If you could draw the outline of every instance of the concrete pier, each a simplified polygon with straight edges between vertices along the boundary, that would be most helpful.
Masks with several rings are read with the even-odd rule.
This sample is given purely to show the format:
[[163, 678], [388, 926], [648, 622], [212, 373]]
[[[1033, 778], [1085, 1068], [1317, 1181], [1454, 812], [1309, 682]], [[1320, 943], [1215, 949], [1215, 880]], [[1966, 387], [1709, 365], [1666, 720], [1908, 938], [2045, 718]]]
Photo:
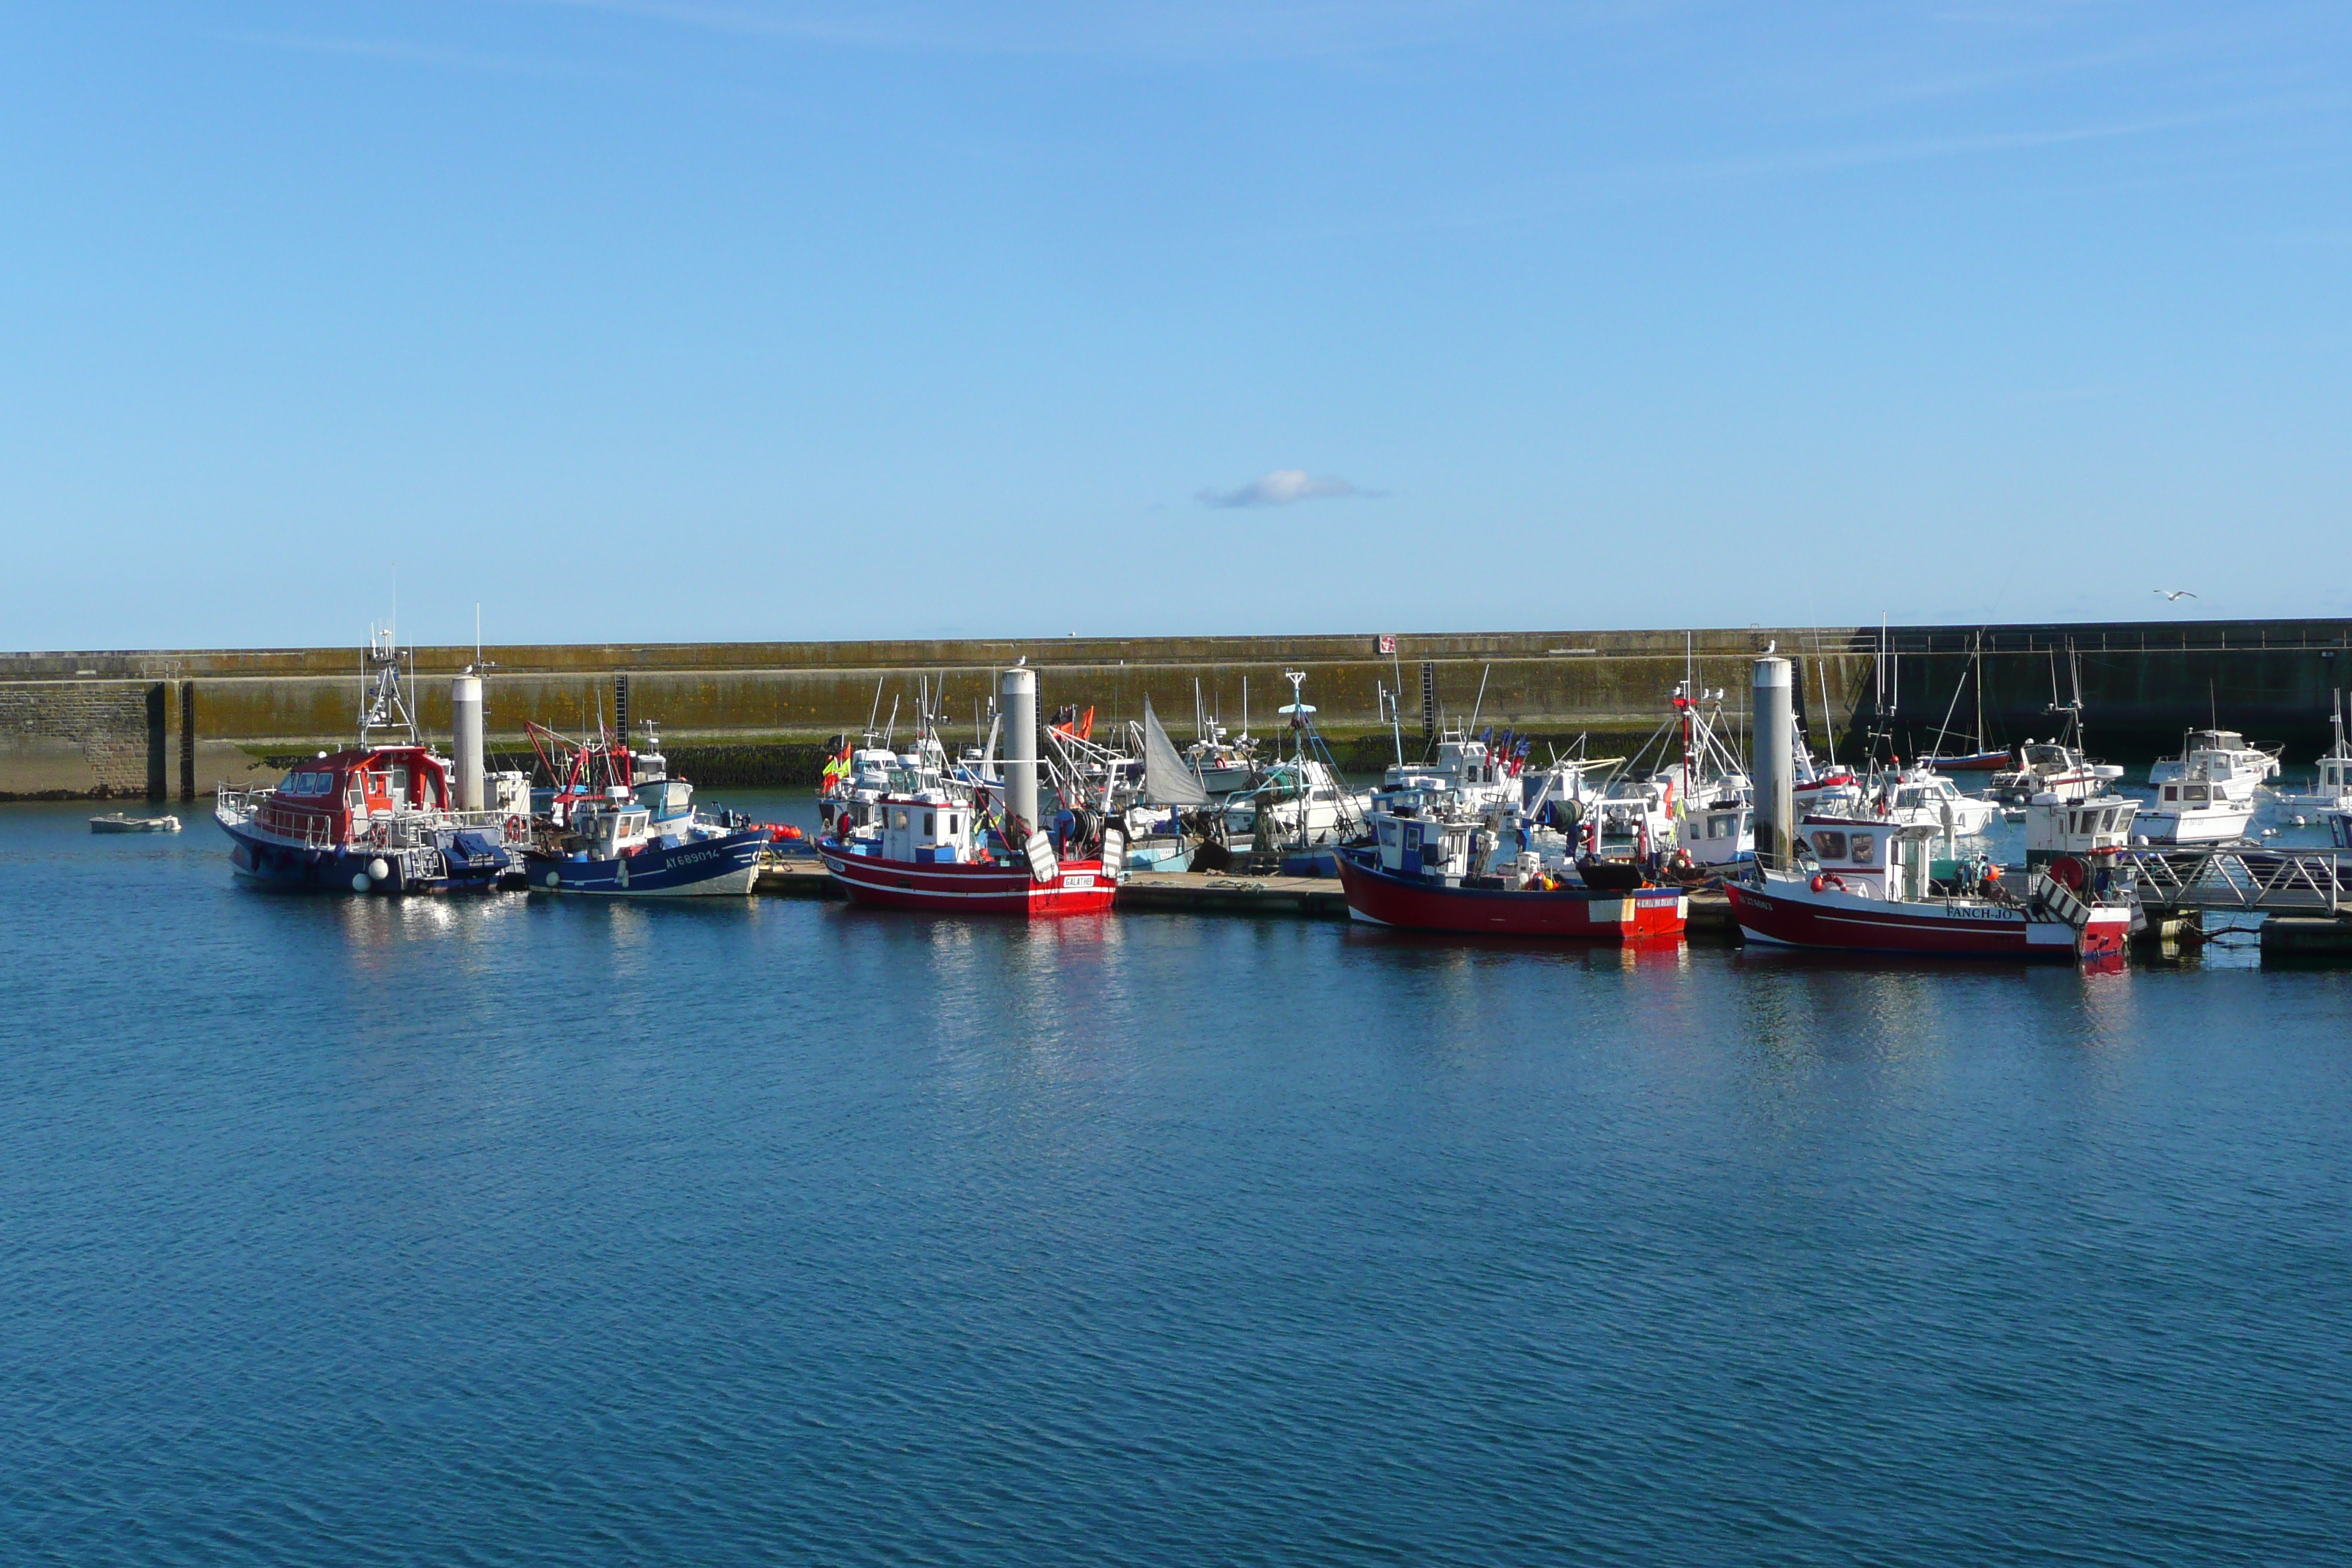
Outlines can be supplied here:
[[[1189, 914], [1264, 919], [1346, 921], [1350, 917], [1339, 882], [1331, 878], [1265, 877], [1137, 872], [1121, 882], [1113, 914]], [[814, 856], [790, 854], [774, 857], [759, 873], [753, 891], [761, 896], [811, 899], [839, 899], [844, 895]], [[1687, 936], [1694, 942], [1736, 942], [1738, 935], [1727, 900], [1721, 893], [1699, 893], [1690, 898]]]

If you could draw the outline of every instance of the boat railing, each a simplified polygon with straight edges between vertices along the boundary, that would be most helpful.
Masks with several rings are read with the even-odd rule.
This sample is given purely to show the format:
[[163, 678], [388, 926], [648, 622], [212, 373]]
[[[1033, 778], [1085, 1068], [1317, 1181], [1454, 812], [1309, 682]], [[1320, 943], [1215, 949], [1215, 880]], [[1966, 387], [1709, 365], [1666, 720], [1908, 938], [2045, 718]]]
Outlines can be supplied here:
[[2337, 915], [2352, 901], [2352, 878], [2347, 878], [2346, 863], [2332, 850], [2274, 850], [2221, 845], [2200, 850], [2133, 849], [2122, 852], [2116, 858], [2136, 868], [2138, 897], [2143, 905], [2169, 912], [2186, 909], [2213, 909]]
[[[431, 835], [453, 829], [485, 833], [504, 846], [528, 844], [531, 828], [526, 814], [486, 809], [398, 813], [352, 824], [352, 838], [378, 848], [399, 850], [436, 848]], [[216, 816], [225, 822], [236, 823], [306, 849], [329, 849], [337, 847], [336, 818], [327, 814], [274, 809], [271, 788], [238, 788], [225, 784], [216, 790]]]
[[216, 790], [215, 815], [221, 821], [241, 825], [308, 850], [334, 848], [336, 841], [334, 818], [328, 815], [273, 809], [271, 789], [237, 788], [223, 783]]

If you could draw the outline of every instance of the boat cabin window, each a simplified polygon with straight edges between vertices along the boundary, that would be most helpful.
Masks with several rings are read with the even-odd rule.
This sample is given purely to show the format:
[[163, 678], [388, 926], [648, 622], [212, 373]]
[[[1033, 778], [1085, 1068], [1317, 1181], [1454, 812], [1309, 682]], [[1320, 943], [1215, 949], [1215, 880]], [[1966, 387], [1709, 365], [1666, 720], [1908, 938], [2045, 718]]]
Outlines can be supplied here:
[[2168, 784], [2163, 789], [2163, 799], [2167, 802], [2176, 802], [2179, 799], [2178, 785]]
[[1869, 833], [1854, 833], [1851, 840], [1851, 852], [1853, 863], [1857, 866], [1868, 866], [1873, 863], [1875, 854], [1875, 836]]
[[926, 812], [923, 818], [922, 832], [926, 837], [935, 837], [937, 833], [936, 813]]
[[1823, 860], [1843, 860], [1847, 853], [1847, 837], [1843, 831], [1822, 831], [1812, 835], [1816, 853]]
[[909, 826], [909, 813], [904, 808], [894, 808], [892, 812], [892, 826], [904, 831]]
[[2208, 799], [2208, 791], [2205, 785], [2192, 784], [2185, 787], [2183, 797], [2186, 802], [2193, 804], [2202, 804]]

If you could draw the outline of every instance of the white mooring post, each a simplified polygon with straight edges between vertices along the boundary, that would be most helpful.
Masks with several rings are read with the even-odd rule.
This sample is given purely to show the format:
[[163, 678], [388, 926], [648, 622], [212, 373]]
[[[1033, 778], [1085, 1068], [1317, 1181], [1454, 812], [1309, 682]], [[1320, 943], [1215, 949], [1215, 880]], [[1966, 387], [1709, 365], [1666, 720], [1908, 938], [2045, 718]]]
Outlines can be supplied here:
[[1753, 715], [1750, 771], [1755, 794], [1756, 852], [1759, 865], [1771, 870], [1790, 868], [1793, 830], [1794, 738], [1792, 706], [1792, 667], [1790, 660], [1768, 655], [1755, 659], [1753, 672]]
[[456, 805], [460, 811], [484, 810], [484, 727], [482, 684], [479, 677], [468, 671], [453, 678], [451, 690]]
[[1003, 670], [1000, 685], [1000, 702], [1004, 726], [1004, 795], [1007, 812], [1020, 819], [1024, 833], [1037, 828], [1038, 759], [1037, 687], [1035, 671], [1024, 666]]

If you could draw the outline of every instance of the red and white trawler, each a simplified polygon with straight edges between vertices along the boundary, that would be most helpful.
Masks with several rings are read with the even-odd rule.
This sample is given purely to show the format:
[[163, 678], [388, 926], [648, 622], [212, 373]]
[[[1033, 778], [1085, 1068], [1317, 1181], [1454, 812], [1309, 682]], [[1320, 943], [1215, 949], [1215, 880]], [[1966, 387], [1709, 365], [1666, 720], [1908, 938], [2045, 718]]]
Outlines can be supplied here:
[[[1842, 952], [2118, 963], [2136, 915], [2127, 883], [2119, 889], [2106, 868], [2067, 856], [2029, 869], [2021, 897], [2003, 887], [1999, 868], [1982, 852], [1959, 853], [1958, 824], [1948, 815], [1939, 826], [1881, 817], [1808, 816], [1800, 827], [1791, 821], [1791, 665], [1769, 650], [1755, 665], [1754, 714], [1759, 827], [1758, 865], [1725, 888], [1734, 917], [1748, 939], [1758, 943]], [[2035, 807], [2050, 815], [2052, 833], [2063, 826], [2093, 835], [2085, 840], [2044, 837], [2053, 847], [2098, 849], [2116, 826], [2100, 808], [2086, 829], [2080, 807], [2046, 794]]]
[[2071, 888], [2059, 865], [2030, 870], [2022, 897], [2008, 892], [1988, 857], [1953, 855], [1949, 839], [1939, 829], [1865, 820], [1841, 821], [1815, 818], [1797, 829], [1798, 868], [1760, 869], [1726, 888], [1735, 918], [1748, 939], [1761, 943], [1832, 951], [1967, 957], [2081, 961], [2120, 955], [2130, 931], [2134, 911], [2128, 900], [2103, 899], [2087, 888], [2076, 862]]
[[940, 777], [914, 789], [884, 793], [872, 802], [872, 820], [824, 836], [816, 847], [829, 871], [854, 903], [945, 913], [1001, 913], [1025, 916], [1096, 913], [1110, 909], [1124, 856], [1124, 837], [1116, 824], [1100, 828], [1098, 842], [1066, 839], [1059, 848], [1036, 825], [1038, 789], [1036, 679], [1034, 670], [1020, 666], [1003, 673], [1001, 688], [1008, 756], [1001, 781], [985, 762], [976, 784]]

